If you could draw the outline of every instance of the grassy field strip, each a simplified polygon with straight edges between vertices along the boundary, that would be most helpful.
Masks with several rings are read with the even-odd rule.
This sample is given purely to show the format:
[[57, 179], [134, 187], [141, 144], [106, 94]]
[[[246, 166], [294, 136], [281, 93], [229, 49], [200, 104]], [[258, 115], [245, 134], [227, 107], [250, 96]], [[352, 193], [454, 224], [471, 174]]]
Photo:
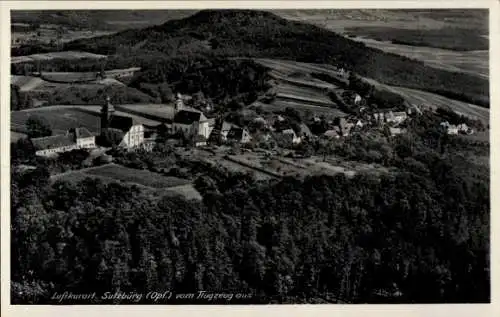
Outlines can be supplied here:
[[105, 164], [103, 165], [85, 168], [77, 170], [72, 170], [67, 172], [51, 175], [50, 178], [55, 180], [58, 179], [65, 177], [69, 175], [76, 174], [78, 173], [83, 174], [87, 171], [99, 168], [107, 167], [115, 165], [117, 165], [113, 163], [108, 163], [110, 164]]
[[235, 163], [251, 169], [268, 175], [276, 178], [280, 178], [283, 176], [279, 174], [264, 168], [256, 166], [255, 164], [233, 157], [229, 156], [225, 156], [224, 159]]
[[331, 99], [327, 96], [324, 90], [315, 89], [307, 87], [301, 87], [294, 85], [283, 83], [275, 87], [275, 89], [278, 93], [282, 93], [284, 94], [300, 96], [306, 98], [314, 99], [323, 101], [328, 103], [332, 103]]
[[449, 50], [435, 48], [395, 44], [387, 42], [382, 42], [370, 39], [360, 38], [354, 39], [360, 41], [370, 47], [382, 50], [386, 52], [397, 54], [422, 61], [432, 67], [453, 71], [457, 71], [467, 73], [488, 79], [489, 77], [489, 59], [487, 51], [476, 51], [460, 52]]
[[276, 96], [277, 99], [280, 99], [284, 101], [289, 101], [294, 102], [303, 103], [318, 107], [327, 107], [327, 108], [337, 106], [332, 102], [325, 102], [325, 101], [301, 96], [278, 92]]
[[265, 108], [271, 111], [283, 111], [288, 107], [293, 108], [299, 111], [311, 111], [320, 115], [324, 114], [325, 115], [344, 117], [348, 115], [336, 108], [331, 107], [319, 106], [314, 105], [288, 101], [282, 100], [276, 100], [271, 104], [262, 104]]
[[136, 183], [147, 187], [156, 188], [166, 188], [188, 184], [190, 181], [175, 177], [165, 176], [145, 170], [134, 169], [114, 164], [110, 164], [103, 167], [97, 167], [97, 168], [85, 171], [86, 174], [109, 177], [125, 182]]
[[255, 173], [256, 179], [261, 180], [268, 180], [274, 177], [266, 173], [261, 172], [256, 170], [255, 169], [227, 159], [220, 157], [216, 158], [216, 160], [209, 158], [204, 157], [199, 159], [203, 161], [210, 164], [213, 166], [221, 166], [231, 172], [251, 172]]
[[56, 52], [36, 54], [24, 56], [19, 56], [11, 57], [11, 63], [16, 63], [28, 61], [44, 60], [59, 59], [64, 59], [71, 60], [87, 58], [92, 59], [103, 59], [108, 57], [105, 55], [95, 54], [87, 52], [73, 51], [64, 51], [62, 52]]
[[74, 107], [54, 106], [56, 107], [38, 108], [11, 112], [11, 128], [17, 129], [25, 126], [26, 121], [32, 116], [38, 116], [43, 118], [46, 120], [53, 130], [66, 131], [71, 128], [78, 127], [84, 127], [93, 132], [97, 132], [99, 128], [99, 117], [95, 115], [90, 114], [79, 111]]
[[42, 79], [37, 77], [25, 76], [18, 76], [14, 75], [12, 76], [11, 77], [11, 84], [18, 86], [20, 91], [23, 92], [27, 92], [33, 90], [34, 90], [46, 82]]
[[[46, 118], [52, 128], [66, 131], [66, 127], [81, 126], [85, 127], [92, 131], [97, 131], [99, 124], [99, 115], [101, 106], [97, 105], [54, 105], [52, 106], [27, 109], [11, 112], [11, 127], [24, 126], [26, 121], [30, 115], [37, 115]], [[164, 120], [161, 121], [146, 117], [148, 115], [135, 115], [128, 112], [116, 111], [115, 114], [118, 115], [130, 117], [134, 119], [142, 124], [150, 126], [156, 126], [162, 123]], [[119, 105], [116, 109], [121, 108]], [[72, 123], [68, 122], [68, 118]]]
[[293, 79], [289, 77], [276, 77], [276, 79], [277, 79], [283, 83], [292, 86], [304, 88], [313, 89], [321, 92], [325, 92], [329, 90], [330, 89], [334, 89], [338, 88], [338, 87], [330, 83], [324, 82], [321, 81], [313, 78], [305, 80], [295, 79]]
[[119, 105], [115, 106], [115, 109], [120, 110], [124, 112], [143, 117], [151, 120], [160, 122], [173, 119], [174, 113], [174, 108], [170, 105], [156, 105]]
[[309, 167], [299, 163], [291, 161], [287, 159], [282, 158], [278, 158], [278, 161], [282, 163], [286, 164], [302, 169], [308, 169]]
[[292, 61], [287, 60], [269, 59], [265, 59], [259, 58], [254, 60], [266, 67], [278, 70], [278, 71], [291, 73], [296, 72], [303, 72], [307, 73], [314, 72], [326, 74], [333, 74], [337, 75], [338, 74], [333, 66], [325, 67], [322, 65], [303, 63]]
[[187, 199], [192, 199], [201, 201], [203, 199], [200, 193], [195, 189], [193, 185], [189, 184], [185, 184], [187, 185], [183, 185], [171, 187], [162, 192], [165, 194], [181, 195], [185, 197]]

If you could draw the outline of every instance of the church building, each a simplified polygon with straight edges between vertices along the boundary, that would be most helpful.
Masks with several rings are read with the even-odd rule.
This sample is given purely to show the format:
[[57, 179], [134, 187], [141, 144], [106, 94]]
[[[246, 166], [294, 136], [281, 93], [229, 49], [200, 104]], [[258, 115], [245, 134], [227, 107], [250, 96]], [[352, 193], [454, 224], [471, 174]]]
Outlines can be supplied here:
[[213, 128], [214, 124], [214, 119], [207, 119], [203, 113], [199, 111], [192, 109], [185, 109], [181, 94], [177, 94], [176, 102], [174, 109], [174, 117], [172, 125], [173, 134], [181, 130], [185, 135], [193, 137], [200, 135], [207, 139], [208, 139]]
[[118, 132], [117, 134], [121, 136], [122, 135], [121, 139], [116, 141], [116, 146], [128, 148], [134, 148], [140, 146], [144, 143], [144, 127], [142, 124], [132, 117], [116, 115], [115, 110], [108, 96], [106, 102], [101, 109], [101, 123], [100, 125], [101, 135], [107, 134], [107, 132]]

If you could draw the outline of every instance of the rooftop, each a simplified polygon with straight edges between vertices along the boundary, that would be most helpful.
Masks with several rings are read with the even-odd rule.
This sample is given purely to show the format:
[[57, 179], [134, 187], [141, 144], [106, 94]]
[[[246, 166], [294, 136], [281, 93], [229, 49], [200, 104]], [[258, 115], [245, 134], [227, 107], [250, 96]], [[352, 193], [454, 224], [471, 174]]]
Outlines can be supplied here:
[[124, 132], [128, 132], [132, 126], [141, 124], [139, 121], [131, 117], [113, 115], [109, 123], [109, 127], [111, 128], [120, 130]]
[[207, 119], [202, 113], [198, 112], [191, 111], [185, 110], [181, 110], [175, 115], [174, 119], [174, 123], [185, 124], [191, 124], [195, 122], [206, 121]]

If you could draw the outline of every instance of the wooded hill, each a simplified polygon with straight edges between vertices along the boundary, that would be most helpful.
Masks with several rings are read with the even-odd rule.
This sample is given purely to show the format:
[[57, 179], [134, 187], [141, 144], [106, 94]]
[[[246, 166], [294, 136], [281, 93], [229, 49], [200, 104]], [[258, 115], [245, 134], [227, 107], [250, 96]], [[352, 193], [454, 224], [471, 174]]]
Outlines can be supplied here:
[[65, 45], [64, 50], [83, 50], [103, 54], [116, 55], [116, 58], [133, 59], [140, 63], [160, 54], [170, 57], [198, 54], [221, 57], [244, 56], [289, 59], [306, 62], [324, 63], [342, 66], [363, 76], [372, 78], [384, 83], [431, 91], [445, 96], [489, 107], [489, 82], [472, 75], [431, 68], [418, 61], [394, 54], [389, 54], [354, 41], [322, 28], [307, 24], [287, 20], [269, 12], [250, 10], [204, 10], [184, 19], [172, 20], [160, 25], [141, 29], [132, 29], [110, 35], [89, 39], [79, 39]]

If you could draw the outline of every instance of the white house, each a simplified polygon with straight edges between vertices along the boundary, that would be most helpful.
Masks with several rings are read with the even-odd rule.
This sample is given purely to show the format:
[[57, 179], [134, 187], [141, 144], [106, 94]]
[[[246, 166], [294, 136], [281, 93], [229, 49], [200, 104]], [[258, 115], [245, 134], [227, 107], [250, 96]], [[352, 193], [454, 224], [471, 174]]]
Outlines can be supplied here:
[[38, 156], [49, 156], [77, 149], [91, 149], [96, 147], [95, 140], [95, 136], [86, 129], [84, 128], [73, 128], [63, 135], [59, 135], [36, 138], [31, 139], [33, 145], [35, 149], [35, 154]]
[[457, 126], [456, 125], [452, 125], [447, 121], [440, 123], [440, 126], [447, 134], [454, 135], [458, 134], [459, 130]]
[[359, 94], [355, 94], [354, 97], [354, 103], [355, 105], [359, 105], [362, 100], [362, 98]]
[[295, 131], [292, 129], [287, 129], [282, 131], [282, 134], [286, 136], [290, 136], [293, 144], [297, 144], [301, 142], [301, 138], [300, 137], [296, 135]]

